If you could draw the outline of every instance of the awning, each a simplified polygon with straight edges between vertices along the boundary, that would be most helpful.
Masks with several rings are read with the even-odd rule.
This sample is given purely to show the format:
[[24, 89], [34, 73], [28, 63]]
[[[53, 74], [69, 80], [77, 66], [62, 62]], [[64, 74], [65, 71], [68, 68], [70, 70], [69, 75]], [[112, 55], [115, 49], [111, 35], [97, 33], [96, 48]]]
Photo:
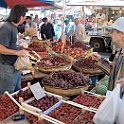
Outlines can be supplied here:
[[113, 7], [123, 7], [124, 5], [124, 1], [114, 1], [110, 0], [112, 1], [107, 2], [109, 1], [100, 1], [88, 2], [86, 1], [77, 3], [73, 3], [71, 2], [66, 5], [68, 6], [104, 6], [108, 7], [106, 6]]
[[5, 7], [9, 6], [10, 8], [16, 4], [22, 4], [28, 7], [32, 7], [43, 6], [53, 6], [54, 5], [54, 1], [52, 0], [0, 0], [0, 5], [1, 7]]
[[4, 0], [0, 0], [0, 6], [6, 8], [7, 8], [7, 5], [5, 1]]

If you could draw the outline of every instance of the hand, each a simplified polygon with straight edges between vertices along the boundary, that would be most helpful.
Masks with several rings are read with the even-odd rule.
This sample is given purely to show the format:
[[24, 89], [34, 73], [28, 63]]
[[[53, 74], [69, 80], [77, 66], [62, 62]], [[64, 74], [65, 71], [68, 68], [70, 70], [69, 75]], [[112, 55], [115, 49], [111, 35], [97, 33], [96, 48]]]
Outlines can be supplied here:
[[124, 88], [124, 78], [122, 78], [118, 80], [117, 79], [116, 83], [120, 83], [122, 88], [123, 86]]
[[101, 59], [101, 54], [100, 56], [97, 52], [93, 52], [92, 55], [92, 59], [98, 61]]
[[16, 52], [17, 57], [18, 56], [23, 56], [21, 57], [28, 56], [28, 52], [25, 50], [20, 50]]

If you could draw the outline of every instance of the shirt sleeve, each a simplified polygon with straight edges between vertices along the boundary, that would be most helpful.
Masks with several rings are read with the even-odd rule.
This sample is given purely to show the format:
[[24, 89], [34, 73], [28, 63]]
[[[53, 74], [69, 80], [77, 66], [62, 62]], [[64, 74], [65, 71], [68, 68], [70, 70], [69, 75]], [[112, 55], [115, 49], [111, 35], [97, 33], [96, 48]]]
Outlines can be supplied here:
[[111, 69], [112, 71], [112, 64], [110, 62], [103, 58], [101, 58], [101, 59], [97, 64], [100, 69], [107, 75], [109, 76], [110, 74]]
[[9, 47], [10, 39], [11, 41], [11, 31], [6, 27], [2, 26], [0, 29], [0, 44], [4, 46]]

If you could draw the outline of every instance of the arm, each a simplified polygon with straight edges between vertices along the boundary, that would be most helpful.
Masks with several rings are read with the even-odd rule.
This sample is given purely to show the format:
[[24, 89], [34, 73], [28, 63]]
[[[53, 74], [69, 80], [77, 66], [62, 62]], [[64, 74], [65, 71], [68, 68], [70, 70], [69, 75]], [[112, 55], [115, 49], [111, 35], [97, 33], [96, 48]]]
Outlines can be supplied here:
[[98, 52], [93, 52], [92, 55], [92, 59], [98, 62], [97, 63], [97, 64], [100, 70], [102, 70], [106, 75], [110, 75], [110, 72], [112, 68], [112, 64], [110, 64], [110, 62], [105, 59], [101, 57], [102, 56], [97, 53]]
[[15, 50], [9, 49], [6, 47], [0, 44], [0, 54], [9, 55], [14, 55], [21, 56], [25, 56], [26, 54], [26, 50]]

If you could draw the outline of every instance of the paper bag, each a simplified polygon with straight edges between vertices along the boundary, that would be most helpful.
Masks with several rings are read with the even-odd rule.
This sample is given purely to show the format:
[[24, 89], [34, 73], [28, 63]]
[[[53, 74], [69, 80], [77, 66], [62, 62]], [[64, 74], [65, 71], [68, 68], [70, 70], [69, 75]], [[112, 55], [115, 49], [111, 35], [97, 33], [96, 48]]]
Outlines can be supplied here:
[[28, 55], [23, 57], [18, 57], [15, 63], [14, 64], [15, 69], [18, 70], [22, 70], [27, 69], [30, 65], [30, 60]]

